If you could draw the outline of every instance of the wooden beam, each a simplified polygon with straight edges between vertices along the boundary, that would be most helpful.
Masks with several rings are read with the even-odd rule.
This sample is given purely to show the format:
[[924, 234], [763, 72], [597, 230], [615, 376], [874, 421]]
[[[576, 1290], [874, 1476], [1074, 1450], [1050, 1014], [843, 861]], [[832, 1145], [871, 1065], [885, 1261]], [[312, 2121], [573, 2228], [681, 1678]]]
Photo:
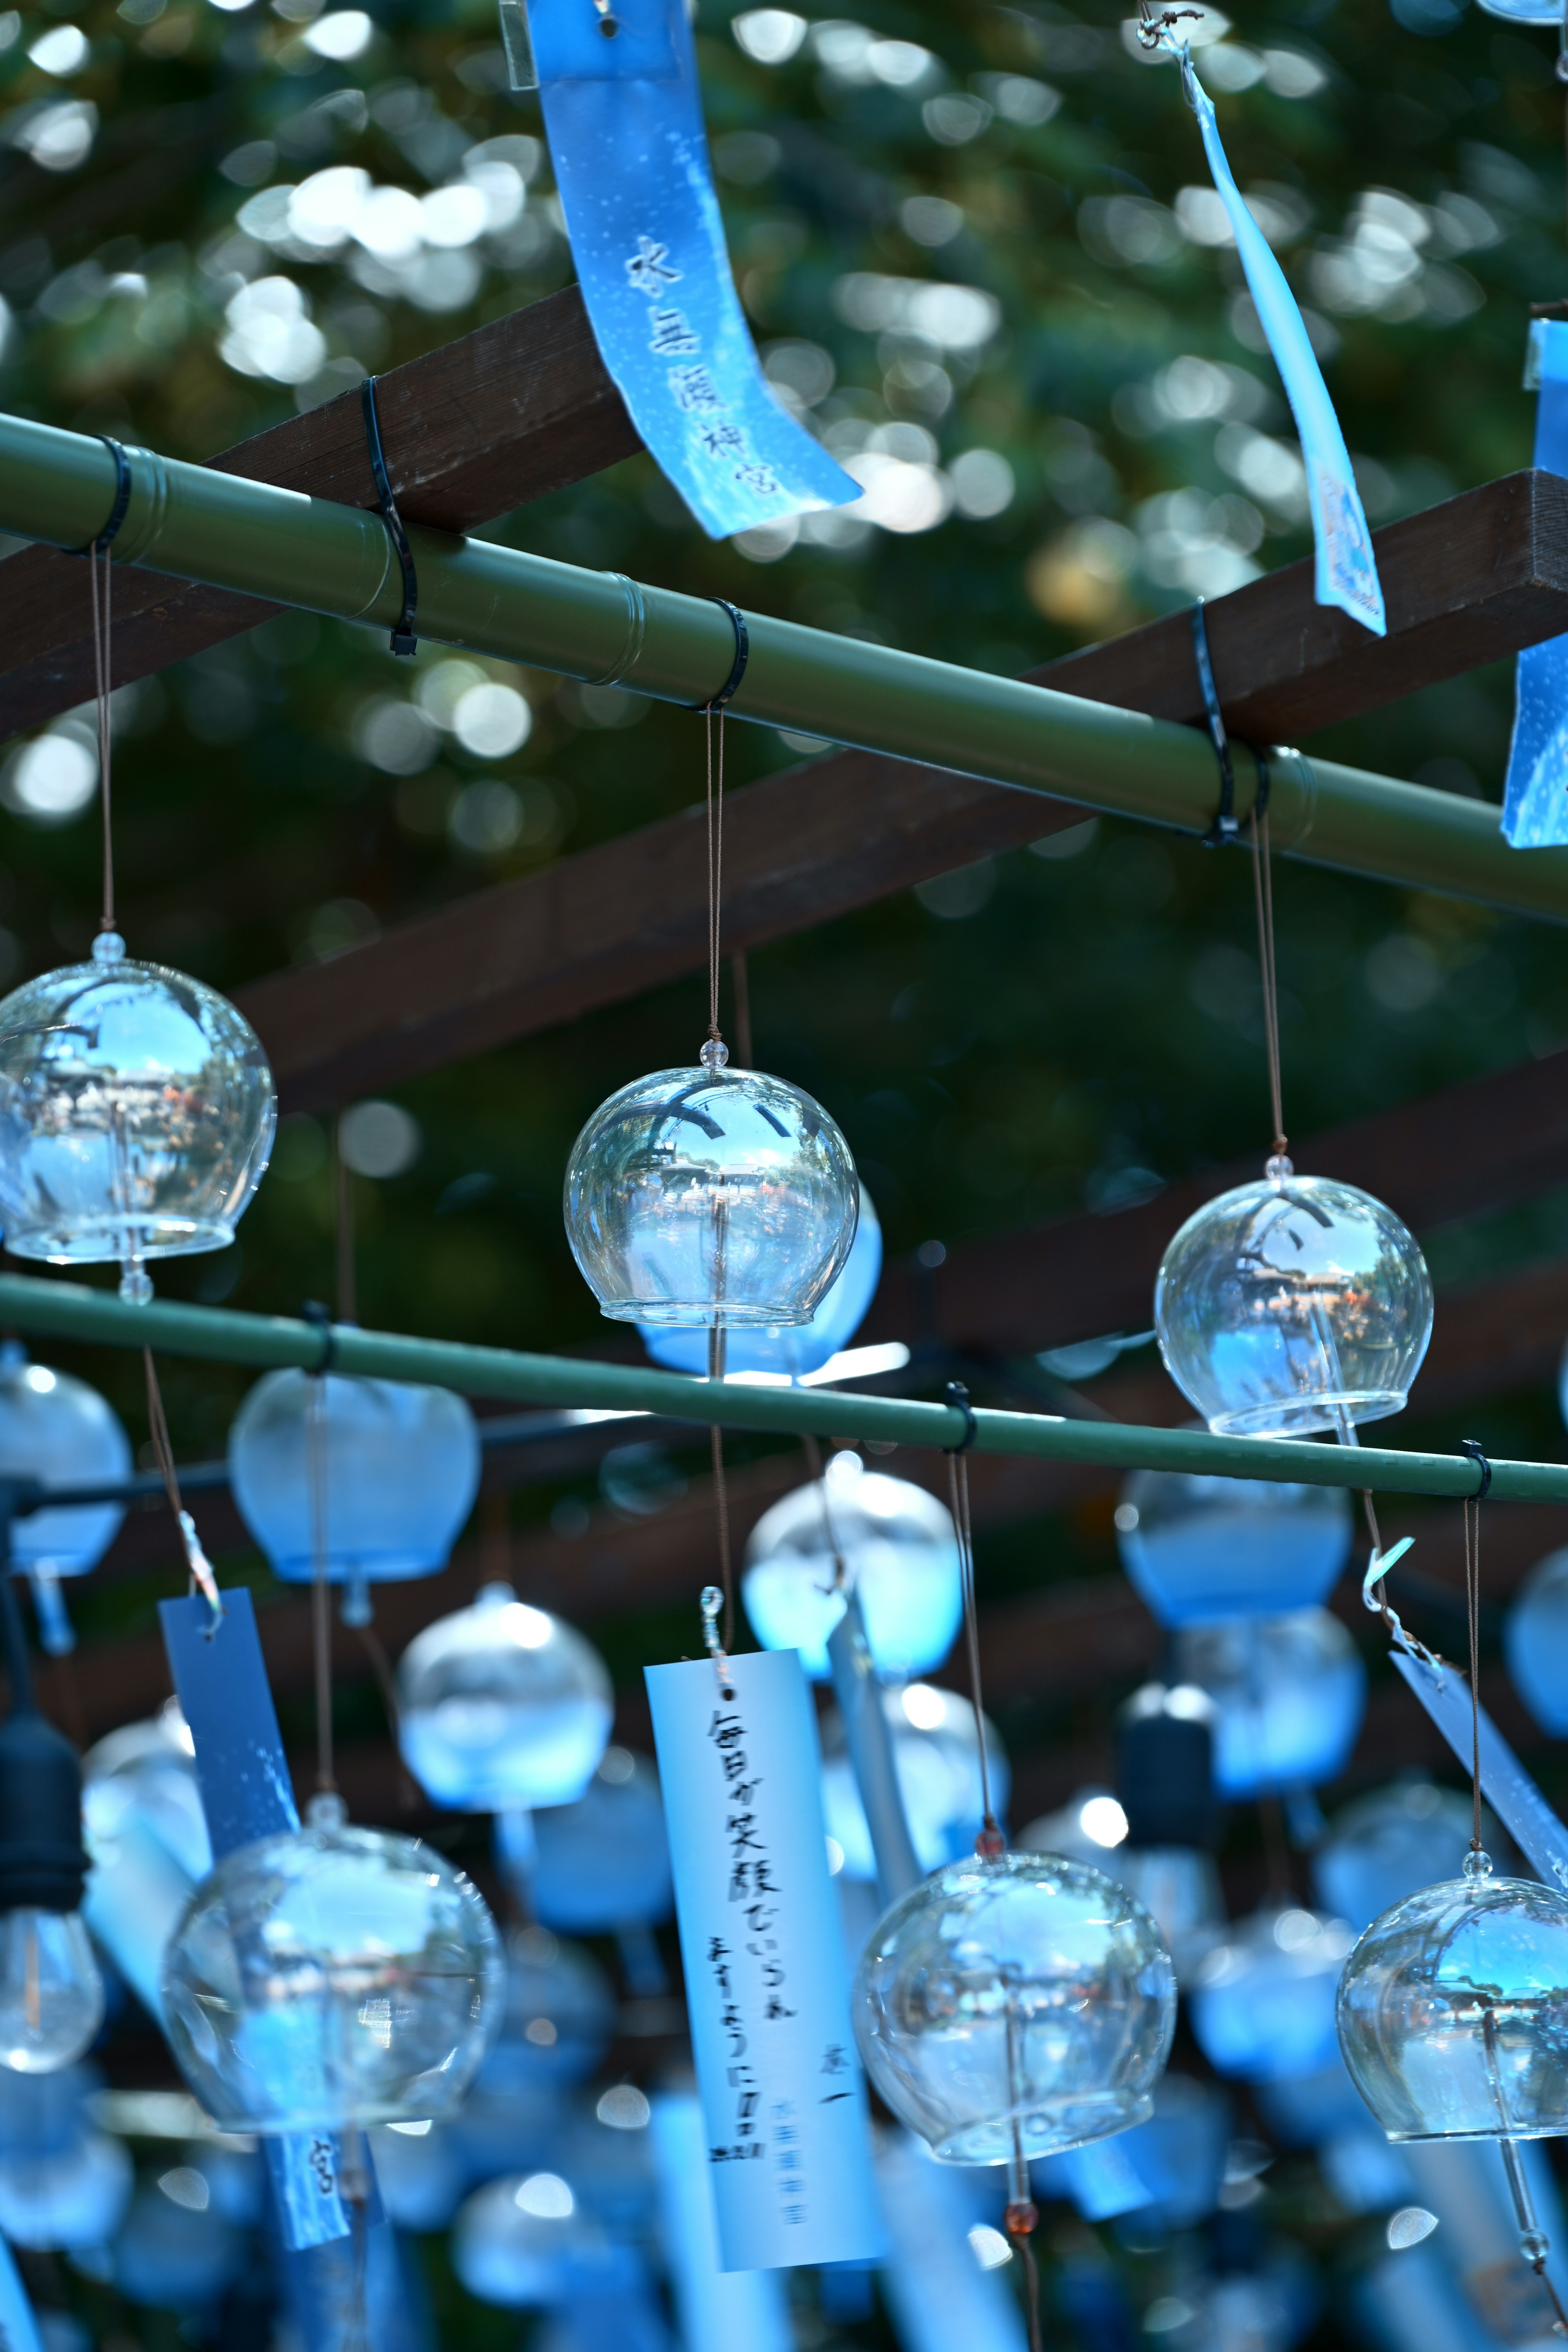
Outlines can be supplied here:
[[[377, 411], [393, 487], [405, 520], [459, 533], [601, 470], [642, 446], [593, 339], [578, 288], [571, 287], [390, 372], [377, 382]], [[35, 547], [0, 564], [0, 734], [27, 730], [89, 698], [94, 690], [86, 568], [67, 554]], [[140, 677], [248, 629], [277, 607], [131, 568], [114, 572], [113, 669], [117, 685]], [[354, 388], [209, 460], [215, 469], [273, 483], [336, 503], [374, 507], [360, 393]]]
[[[573, 1019], [700, 967], [707, 950], [698, 818], [687, 813], [393, 929], [326, 965], [279, 973], [243, 991], [238, 1001], [264, 1036], [286, 1105], [321, 1108]], [[1216, 681], [1237, 737], [1271, 742], [1361, 712], [1453, 672], [1568, 628], [1568, 481], [1533, 471], [1485, 486], [1375, 534], [1391, 624], [1382, 641], [1313, 601], [1310, 562], [1268, 575], [1205, 607]], [[862, 751], [839, 751], [731, 795], [728, 817], [740, 862], [727, 864], [725, 930], [733, 947], [760, 946], [900, 892], [958, 866], [1084, 820], [1082, 809]], [[1189, 724], [1202, 719], [1188, 616], [1181, 614], [1031, 672], [1033, 682]]]

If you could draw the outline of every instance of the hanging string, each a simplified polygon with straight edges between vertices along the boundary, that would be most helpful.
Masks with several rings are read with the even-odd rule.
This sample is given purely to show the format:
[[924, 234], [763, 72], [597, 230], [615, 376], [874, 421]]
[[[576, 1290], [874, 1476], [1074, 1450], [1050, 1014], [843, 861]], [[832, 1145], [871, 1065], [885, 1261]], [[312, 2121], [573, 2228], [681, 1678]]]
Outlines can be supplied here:
[[975, 1847], [980, 1854], [992, 1858], [1006, 1849], [993, 1810], [983, 1699], [967, 1460], [967, 1452], [973, 1440], [974, 1422], [966, 1391], [959, 1382], [948, 1383], [945, 1401], [964, 1413], [969, 1426], [962, 1445], [948, 1452], [950, 1500], [959, 1547], [962, 1592], [973, 1707], [982, 1786], [983, 1827]]
[[717, 711], [717, 760], [715, 756], [713, 705], [705, 707], [707, 790], [706, 795], [708, 871], [710, 1040], [717, 1044], [722, 1039], [719, 1022], [721, 904], [721, 897], [724, 716], [723, 707]]
[[1476, 1440], [1463, 1440], [1460, 1448], [1478, 1461], [1482, 1475], [1477, 1492], [1462, 1500], [1462, 1508], [1469, 1674], [1472, 1705], [1472, 1817], [1471, 1853], [1478, 1855], [1483, 1851], [1479, 1725], [1479, 1571], [1481, 1505], [1490, 1483], [1490, 1466]]
[[204, 1552], [190, 1514], [184, 1507], [154, 1360], [150, 1347], [142, 1348], [149, 1426], [156, 1464], [162, 1477], [186, 1560], [192, 1591], [199, 1590], [209, 1605], [215, 1623], [224, 1613], [213, 1570]]
[[1289, 1141], [1284, 1129], [1269, 830], [1267, 806], [1260, 822], [1256, 800], [1248, 820], [1251, 835], [1254, 895], [1258, 937], [1266, 1044], [1274, 1136], [1273, 1155], [1279, 1160], [1287, 1157]]
[[87, 551], [91, 589], [92, 625], [96, 691], [96, 712], [100, 768], [102, 840], [102, 900], [99, 930], [108, 934], [116, 929], [111, 813], [111, 730], [110, 699], [111, 689], [110, 637], [111, 574], [110, 549], [105, 544], [101, 551], [103, 573], [100, 590], [99, 575], [100, 549], [96, 541]]
[[807, 1464], [809, 1478], [816, 1488], [820, 1498], [825, 1538], [834, 1567], [834, 1581], [830, 1590], [835, 1592], [845, 1592], [848, 1583], [847, 1565], [837, 1535], [830, 1506], [822, 1454], [816, 1438], [810, 1432], [803, 1432], [801, 1441]]
[[305, 1419], [305, 1431], [312, 1553], [312, 1625], [317, 1740], [317, 1790], [323, 1794], [335, 1793], [331, 1676], [331, 1620], [330, 1587], [328, 1580], [326, 1381], [324, 1373], [310, 1377]]

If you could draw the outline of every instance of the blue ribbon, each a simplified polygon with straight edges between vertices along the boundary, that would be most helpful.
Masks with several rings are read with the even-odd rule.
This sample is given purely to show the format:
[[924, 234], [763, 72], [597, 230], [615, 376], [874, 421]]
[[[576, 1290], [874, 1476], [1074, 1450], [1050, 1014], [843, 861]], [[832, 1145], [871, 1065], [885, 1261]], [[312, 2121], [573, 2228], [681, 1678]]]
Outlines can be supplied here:
[[763, 377], [733, 283], [708, 152], [691, 32], [681, 0], [533, 0], [529, 21], [547, 138], [580, 284], [600, 352], [647, 448], [707, 532], [717, 539], [802, 511], [840, 505], [860, 496], [859, 488], [778, 404]]
[[[1518, 656], [1515, 719], [1507, 775], [1502, 827], [1505, 838], [1516, 848], [1540, 847], [1568, 843], [1568, 635], [1524, 649]], [[1568, 477], [1568, 323], [1543, 320], [1535, 326], [1531, 342], [1539, 363], [1539, 393], [1534, 458], [1536, 467]]]
[[[159, 1613], [176, 1693], [193, 1739], [197, 1780], [215, 1861], [258, 1839], [298, 1832], [300, 1823], [248, 1591], [240, 1588], [222, 1594], [224, 1614], [215, 1621], [208, 1601], [199, 1594], [160, 1603]], [[263, 2145], [285, 2243], [291, 2249], [316, 2247], [351, 2237], [355, 2216], [341, 2193], [342, 2147], [338, 2135], [318, 2132], [266, 2137]], [[384, 2219], [368, 2152], [363, 2161], [372, 2179], [365, 2220], [377, 2223]]]
[[1368, 530], [1343, 436], [1293, 293], [1276, 257], [1237, 190], [1217, 129], [1214, 107], [1192, 69], [1189, 53], [1177, 37], [1167, 31], [1163, 43], [1179, 58], [1186, 97], [1197, 119], [1215, 185], [1226, 207], [1253, 301], [1289, 402], [1301, 445], [1316, 547], [1316, 602], [1339, 607], [1375, 634], [1385, 634], [1384, 606]]

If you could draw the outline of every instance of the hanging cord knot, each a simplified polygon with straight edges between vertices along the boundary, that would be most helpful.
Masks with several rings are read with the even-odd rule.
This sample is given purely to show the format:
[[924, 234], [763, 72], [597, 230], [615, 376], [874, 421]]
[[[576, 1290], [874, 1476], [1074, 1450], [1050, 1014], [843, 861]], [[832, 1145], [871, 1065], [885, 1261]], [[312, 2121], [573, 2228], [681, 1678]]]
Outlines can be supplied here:
[[212, 1615], [206, 1631], [210, 1639], [225, 1614], [213, 1570], [205, 1554], [190, 1513], [184, 1507], [154, 1360], [150, 1347], [142, 1348], [149, 1425], [154, 1454], [186, 1561], [192, 1591], [200, 1591]]
[[1472, 1499], [1478, 1503], [1485, 1499], [1489, 1493], [1492, 1477], [1491, 1465], [1479, 1442], [1468, 1438], [1459, 1441], [1458, 1450], [1477, 1464], [1480, 1474], [1479, 1482]]
[[376, 378], [373, 374], [362, 382], [361, 394], [368, 457], [379, 509], [400, 566], [403, 586], [402, 609], [389, 636], [390, 650], [397, 656], [411, 657], [416, 653], [417, 642], [415, 625], [418, 596], [416, 571], [406, 530], [400, 515], [385, 461], [379, 424], [375, 390]]
[[973, 1409], [969, 1400], [969, 1391], [965, 1385], [957, 1381], [949, 1381], [944, 1387], [943, 1401], [947, 1406], [963, 1413], [965, 1424], [965, 1433], [958, 1444], [943, 1449], [950, 1455], [965, 1454], [974, 1447], [977, 1435], [977, 1426]]
[[337, 1338], [330, 1310], [323, 1302], [308, 1298], [300, 1307], [300, 1320], [321, 1332], [321, 1351], [319, 1360], [310, 1370], [314, 1376], [323, 1376], [334, 1370], [337, 1353]]

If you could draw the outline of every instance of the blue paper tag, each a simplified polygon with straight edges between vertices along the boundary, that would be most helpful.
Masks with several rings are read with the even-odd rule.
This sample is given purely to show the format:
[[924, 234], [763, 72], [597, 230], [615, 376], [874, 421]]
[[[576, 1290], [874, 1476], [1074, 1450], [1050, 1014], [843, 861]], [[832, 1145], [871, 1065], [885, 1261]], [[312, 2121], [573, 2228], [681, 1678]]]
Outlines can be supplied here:
[[885, 2242], [873, 2184], [865, 2087], [849, 2020], [838, 1910], [828, 1870], [816, 1718], [797, 1652], [751, 1653], [727, 1661], [727, 1698], [711, 1661], [663, 1664], [646, 1669], [670, 1845], [685, 1979], [722, 2268], [742, 2270], [879, 2258]]
[[[1483, 1708], [1479, 1709], [1480, 1785], [1486, 1800], [1544, 1882], [1568, 1893], [1568, 1832]], [[1397, 1646], [1390, 1654], [1394, 1663], [1467, 1770], [1471, 1765], [1475, 1748], [1471, 1695], [1468, 1679], [1449, 1664], [1437, 1670]]]
[[[215, 1621], [208, 1601], [199, 1594], [160, 1603], [160, 1617], [176, 1693], [193, 1739], [197, 1780], [215, 1860], [261, 1838], [297, 1832], [300, 1822], [248, 1591], [242, 1588], [222, 1593], [223, 1615]], [[263, 2144], [287, 2244], [292, 2248], [317, 2247], [351, 2235], [354, 2212], [341, 2194], [342, 2145], [335, 2134], [268, 2135]], [[363, 2167], [371, 2182], [366, 2213], [373, 2223], [383, 2218], [368, 2150]]]
[[0, 2237], [0, 2352], [44, 2352], [37, 2320], [8, 2243]]
[[[1568, 636], [1560, 636], [1520, 652], [1516, 676], [1516, 713], [1506, 782], [1502, 830], [1510, 845], [1524, 849], [1568, 843]], [[1531, 351], [1539, 393], [1533, 463], [1536, 467], [1568, 477], [1568, 322], [1538, 320], [1531, 327]]]
[[647, 446], [709, 535], [719, 538], [802, 511], [839, 505], [859, 497], [859, 488], [777, 404], [763, 377], [731, 276], [707, 146], [690, 26], [683, 0], [618, 0], [604, 17], [585, 0], [534, 0], [528, 16], [545, 128], [580, 284], [599, 351]]
[[1376, 635], [1385, 634], [1384, 607], [1368, 528], [1342, 433], [1293, 293], [1265, 236], [1251, 215], [1235, 182], [1217, 129], [1214, 107], [1192, 69], [1189, 57], [1178, 36], [1168, 37], [1180, 60], [1186, 94], [1197, 118], [1215, 185], [1225, 205], [1258, 316], [1286, 390], [1300, 441], [1315, 539], [1317, 603], [1339, 607]]

